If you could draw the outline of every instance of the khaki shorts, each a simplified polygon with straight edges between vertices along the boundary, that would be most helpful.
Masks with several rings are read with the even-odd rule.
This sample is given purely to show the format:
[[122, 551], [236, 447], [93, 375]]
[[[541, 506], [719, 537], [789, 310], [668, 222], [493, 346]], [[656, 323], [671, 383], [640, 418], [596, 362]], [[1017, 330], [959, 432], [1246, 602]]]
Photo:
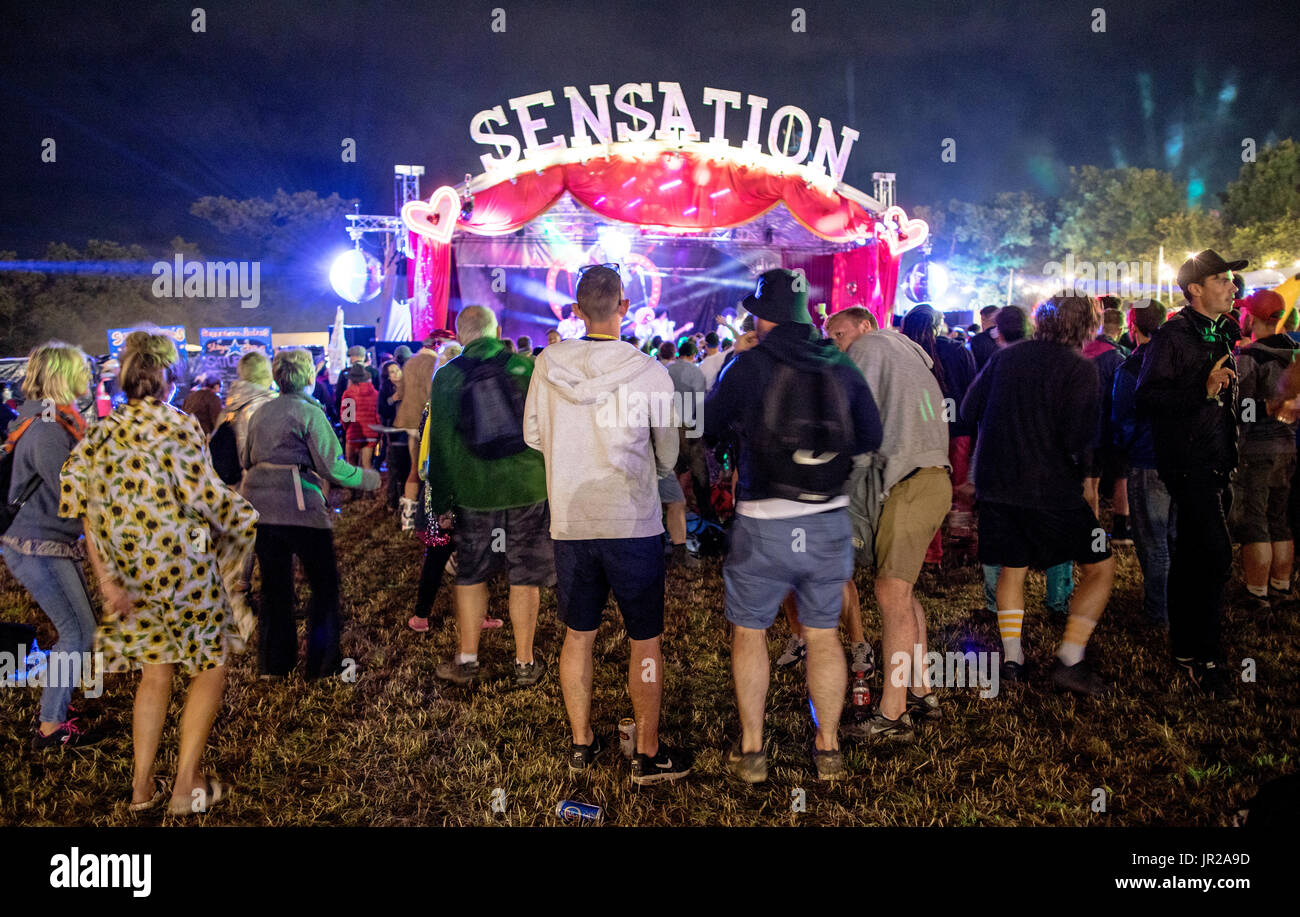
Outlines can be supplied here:
[[920, 470], [892, 487], [883, 506], [875, 542], [876, 576], [895, 578], [914, 584], [919, 576], [927, 549], [952, 506], [952, 486], [947, 470], [942, 467], [928, 467]]

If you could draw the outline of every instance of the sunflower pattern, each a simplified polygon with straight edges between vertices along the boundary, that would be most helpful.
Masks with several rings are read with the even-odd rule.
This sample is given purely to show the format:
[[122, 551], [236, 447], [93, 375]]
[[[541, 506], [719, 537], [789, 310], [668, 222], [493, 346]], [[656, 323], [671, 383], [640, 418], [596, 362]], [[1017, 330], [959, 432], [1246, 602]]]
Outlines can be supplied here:
[[90, 536], [105, 566], [123, 584], [135, 607], [128, 618], [106, 609], [96, 636], [96, 651], [103, 651], [108, 671], [127, 671], [148, 663], [176, 663], [189, 675], [224, 664], [227, 651], [243, 649], [235, 618], [247, 614], [242, 597], [229, 588], [239, 579], [245, 559], [253, 549], [258, 514], [251, 504], [221, 482], [212, 467], [205, 438], [195, 419], [153, 398], [125, 404], [90, 429], [65, 462], [60, 482], [60, 517], [86, 517]]

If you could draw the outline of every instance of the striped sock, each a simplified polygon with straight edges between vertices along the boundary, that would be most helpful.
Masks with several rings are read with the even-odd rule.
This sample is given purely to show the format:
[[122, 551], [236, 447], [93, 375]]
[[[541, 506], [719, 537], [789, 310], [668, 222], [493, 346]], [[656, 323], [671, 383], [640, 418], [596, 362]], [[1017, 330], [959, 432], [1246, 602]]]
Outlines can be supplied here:
[[1064, 639], [1058, 651], [1057, 656], [1065, 665], [1070, 666], [1076, 665], [1083, 660], [1087, 643], [1097, 622], [1072, 613], [1067, 621]]
[[1024, 660], [1021, 644], [1021, 631], [1024, 614], [1024, 610], [999, 610], [997, 614], [999, 630], [1003, 645], [1003, 661], [1023, 664]]
[[1269, 582], [1273, 589], [1282, 592], [1290, 592], [1290, 580], [1282, 580], [1270, 578]]

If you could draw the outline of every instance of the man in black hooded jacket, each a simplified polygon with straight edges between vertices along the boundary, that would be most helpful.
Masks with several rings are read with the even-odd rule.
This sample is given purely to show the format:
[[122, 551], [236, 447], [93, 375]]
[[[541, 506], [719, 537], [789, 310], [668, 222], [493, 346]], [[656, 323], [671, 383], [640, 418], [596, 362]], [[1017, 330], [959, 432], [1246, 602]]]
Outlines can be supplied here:
[[1237, 464], [1238, 390], [1233, 348], [1241, 333], [1229, 316], [1236, 291], [1233, 274], [1246, 266], [1246, 261], [1225, 262], [1215, 251], [1206, 250], [1185, 261], [1178, 271], [1178, 282], [1190, 304], [1167, 322], [1148, 347], [1136, 391], [1138, 412], [1151, 420], [1158, 474], [1170, 492], [1177, 518], [1175, 549], [1169, 575], [1168, 600], [1173, 659], [1194, 685], [1219, 698], [1229, 694], [1232, 680], [1227, 668], [1220, 631], [1224, 588], [1231, 573], [1232, 549], [1226, 518], [1230, 476]]

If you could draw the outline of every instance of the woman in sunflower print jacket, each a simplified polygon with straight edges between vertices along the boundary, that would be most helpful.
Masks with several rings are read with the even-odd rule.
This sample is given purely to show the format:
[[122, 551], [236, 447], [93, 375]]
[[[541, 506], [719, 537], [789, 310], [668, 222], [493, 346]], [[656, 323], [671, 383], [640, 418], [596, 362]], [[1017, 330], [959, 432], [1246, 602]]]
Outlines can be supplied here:
[[222, 698], [229, 652], [241, 652], [253, 628], [252, 617], [237, 586], [245, 558], [253, 547], [257, 513], [247, 501], [221, 483], [211, 465], [204, 436], [196, 420], [168, 405], [177, 380], [177, 351], [169, 336], [137, 330], [127, 337], [121, 357], [120, 384], [129, 401], [91, 429], [67, 459], [62, 472], [60, 516], [83, 519], [88, 555], [106, 605], [95, 643], [110, 672], [141, 668], [133, 722], [134, 770], [132, 809], [139, 810], [162, 801], [166, 787], [154, 777], [154, 763], [169, 703], [173, 671], [179, 666], [191, 679], [181, 719], [178, 765], [169, 808], [174, 815], [202, 811], [227, 795], [219, 780], [201, 771], [201, 757]]

